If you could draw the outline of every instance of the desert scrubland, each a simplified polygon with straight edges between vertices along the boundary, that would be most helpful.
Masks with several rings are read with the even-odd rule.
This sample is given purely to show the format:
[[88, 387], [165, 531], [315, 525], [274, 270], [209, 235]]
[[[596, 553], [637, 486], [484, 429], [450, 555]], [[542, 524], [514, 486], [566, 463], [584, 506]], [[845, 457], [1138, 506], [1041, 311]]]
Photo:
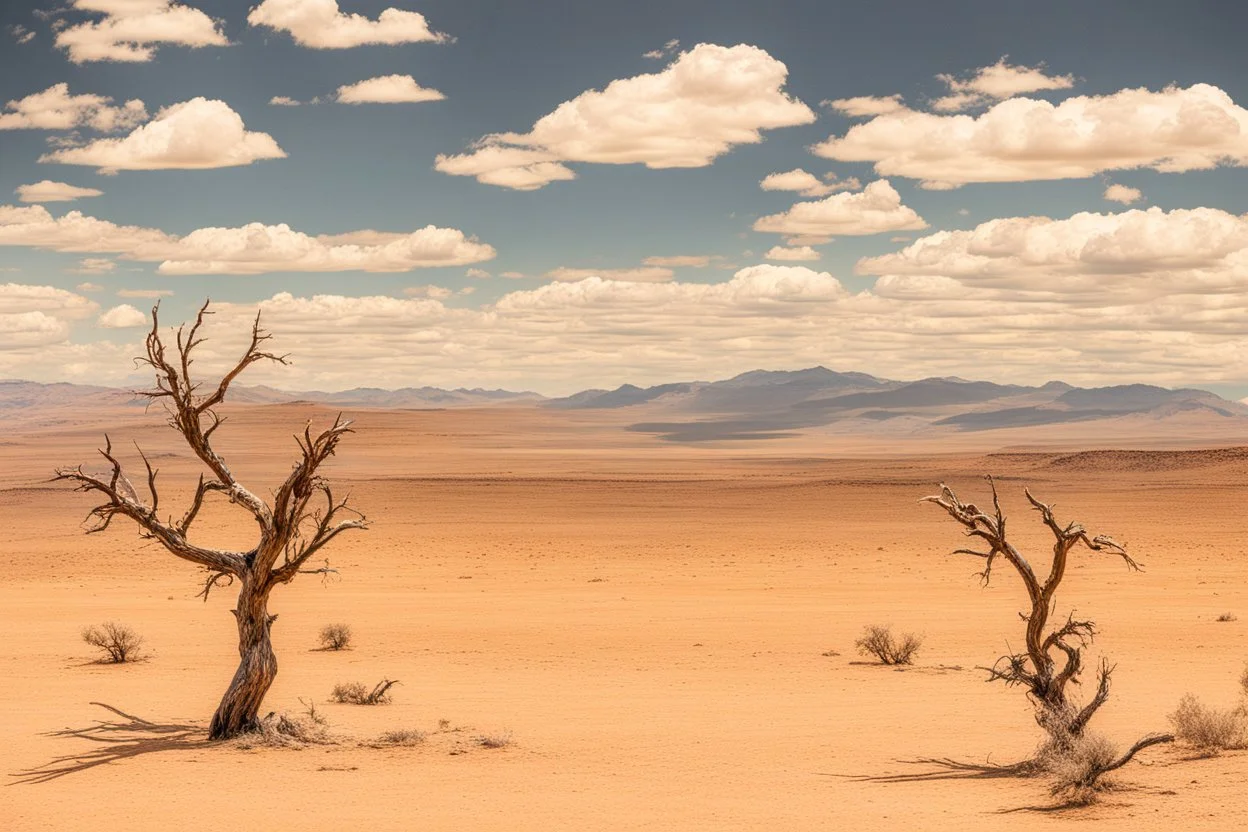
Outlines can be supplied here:
[[[769, 441], [678, 444], [622, 429], [619, 415], [521, 406], [418, 411], [365, 410], [326, 473], [374, 523], [367, 532], [342, 537], [326, 552], [338, 575], [304, 577], [273, 592], [273, 637], [281, 669], [265, 709], [299, 714], [311, 700], [342, 742], [289, 750], [206, 743], [206, 724], [238, 661], [230, 587], [197, 599], [203, 577], [119, 520], [104, 534], [85, 536], [79, 523], [94, 501], [48, 479], [54, 466], [88, 461], [106, 429], [130, 465], [137, 440], [160, 469], [163, 503], [180, 512], [194, 484], [192, 458], [156, 411], [48, 407], [6, 421], [0, 446], [0, 612], [5, 780], [0, 803], [5, 829], [598, 829], [1051, 828], [1079, 819], [1106, 829], [1231, 829], [1248, 825], [1245, 751], [1201, 759], [1180, 745], [1150, 748], [1114, 776], [1119, 786], [1091, 806], [1054, 812], [1042, 781], [946, 776], [889, 783], [888, 777], [942, 771], [921, 758], [1008, 762], [1031, 755], [1041, 735], [1021, 691], [987, 683], [982, 669], [1021, 640], [1022, 584], [1005, 568], [981, 588], [958, 528], [938, 509], [917, 502], [947, 480], [966, 498], [986, 498], [982, 474], [996, 474], [1015, 542], [1042, 564], [1052, 541], [1022, 498], [1025, 484], [1067, 519], [1123, 540], [1145, 571], [1131, 573], [1119, 558], [1076, 550], [1056, 608], [1096, 620], [1101, 632], [1087, 658], [1084, 697], [1101, 651], [1117, 665], [1111, 697], [1095, 724], [1120, 745], [1169, 726], [1167, 716], [1188, 691], [1219, 707], [1235, 704], [1248, 647], [1248, 451], [1206, 450], [1248, 444], [1209, 421], [1123, 424], [1092, 437], [1079, 425], [906, 439], [811, 430]], [[270, 489], [289, 471], [295, 428], [332, 421], [333, 410], [299, 403], [229, 407], [218, 446], [243, 480]], [[869, 623], [924, 635], [914, 667], [888, 669], [858, 656], [853, 643]], [[79, 637], [82, 626], [122, 620], [146, 637], [146, 661], [103, 666]], [[253, 525], [244, 513], [210, 502], [196, 537], [205, 544], [247, 546]], [[367, 707], [328, 702], [335, 683], [397, 679], [391, 704]], [[319, 628], [337, 620], [352, 625], [351, 650], [318, 651]], [[420, 728], [427, 740], [412, 747], [371, 747], [380, 733]], [[476, 738], [509, 734], [510, 746], [487, 749]], [[1096, 447], [1144, 449], [1139, 453], [1085, 452]]]

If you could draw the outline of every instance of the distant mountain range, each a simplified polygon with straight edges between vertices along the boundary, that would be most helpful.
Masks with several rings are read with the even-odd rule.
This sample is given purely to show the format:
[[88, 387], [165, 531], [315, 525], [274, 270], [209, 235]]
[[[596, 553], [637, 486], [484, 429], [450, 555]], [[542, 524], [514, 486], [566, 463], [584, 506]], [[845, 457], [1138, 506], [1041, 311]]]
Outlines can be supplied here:
[[[272, 404], [304, 401], [344, 408], [420, 409], [512, 405], [530, 405], [559, 410], [617, 410], [628, 429], [679, 442], [776, 438], [811, 429], [877, 433], [958, 432], [1029, 427], [1125, 418], [1161, 420], [1184, 415], [1228, 420], [1228, 426], [1248, 431], [1248, 406], [1199, 389], [1172, 389], [1140, 384], [1081, 389], [1056, 380], [1037, 387], [948, 378], [930, 378], [909, 382], [881, 379], [866, 374], [816, 367], [797, 371], [750, 371], [726, 380], [670, 383], [647, 387], [626, 384], [612, 390], [589, 389], [563, 398], [545, 398], [536, 393], [478, 389], [403, 388], [398, 390], [359, 388], [338, 392], [289, 392], [263, 386], [238, 386], [231, 389], [231, 401], [258, 404]], [[0, 417], [62, 406], [142, 405], [146, 401], [125, 390], [94, 386], [0, 380]]]

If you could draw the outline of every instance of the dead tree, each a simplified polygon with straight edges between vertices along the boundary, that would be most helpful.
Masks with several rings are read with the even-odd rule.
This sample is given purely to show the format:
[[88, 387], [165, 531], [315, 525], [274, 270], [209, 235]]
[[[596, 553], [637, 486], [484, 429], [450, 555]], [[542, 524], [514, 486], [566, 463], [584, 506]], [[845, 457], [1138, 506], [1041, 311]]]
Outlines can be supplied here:
[[[243, 357], [209, 388], [191, 379], [194, 350], [203, 342], [200, 332], [209, 309], [206, 301], [190, 328], [179, 327], [172, 355], [161, 338], [157, 306], [152, 309], [152, 327], [146, 338], [146, 355], [136, 360], [155, 370], [156, 388], [140, 394], [164, 405], [170, 426], [179, 432], [204, 467], [190, 503], [179, 519], [161, 519], [156, 470], [140, 449], [150, 502], [143, 499], [125, 473], [108, 437], [100, 453], [109, 466], [104, 474], [87, 473], [82, 467], [57, 470], [55, 478], [75, 483], [79, 491], [100, 493], [105, 501], [90, 511], [88, 533], [103, 532], [118, 515], [137, 523], [141, 536], [163, 545], [170, 553], [207, 570], [202, 596], [206, 599], [212, 588], [238, 582], [237, 621], [241, 662], [212, 719], [209, 731], [210, 739], [225, 739], [257, 728], [260, 705], [277, 674], [277, 663], [270, 639], [270, 629], [277, 616], [268, 614], [267, 603], [271, 590], [305, 572], [326, 573], [329, 567], [306, 569], [307, 562], [343, 531], [366, 528], [365, 518], [336, 496], [318, 472], [352, 424], [339, 416], [330, 427], [313, 436], [310, 423], [296, 438], [300, 457], [268, 503], [241, 484], [211, 441], [224, 420], [214, 409], [224, 401], [231, 383], [248, 367], [263, 360], [286, 364], [286, 358], [262, 349], [271, 336], [260, 328], [259, 313], [253, 323], [250, 342]], [[251, 515], [259, 528], [256, 546], [246, 551], [230, 551], [202, 546], [189, 540], [189, 531], [209, 495], [222, 495]]]
[[1018, 573], [1027, 591], [1031, 607], [1028, 613], [1020, 615], [1026, 623], [1024, 652], [1002, 656], [990, 670], [990, 679], [1024, 687], [1036, 708], [1036, 720], [1047, 733], [1055, 750], [1067, 749], [1082, 736], [1090, 719], [1108, 698], [1113, 666], [1103, 659], [1098, 670], [1096, 691], [1088, 702], [1079, 707], [1068, 695], [1068, 685], [1079, 684], [1083, 667], [1083, 649], [1091, 643], [1097, 632], [1094, 621], [1076, 619], [1071, 615], [1062, 623], [1050, 627], [1057, 589], [1064, 578], [1071, 550], [1079, 545], [1121, 557], [1131, 571], [1140, 568], [1122, 546], [1107, 536], [1091, 536], [1075, 521], [1063, 526], [1055, 518], [1051, 505], [1041, 502], [1025, 489], [1026, 497], [1055, 538], [1049, 574], [1042, 582], [1026, 558], [1007, 539], [1006, 523], [992, 477], [988, 477], [993, 502], [991, 514], [960, 500], [949, 486], [942, 484], [940, 495], [922, 499], [940, 506], [988, 551], [961, 548], [954, 552], [984, 559], [985, 564], [979, 578], [987, 586], [995, 560], [1000, 556]]

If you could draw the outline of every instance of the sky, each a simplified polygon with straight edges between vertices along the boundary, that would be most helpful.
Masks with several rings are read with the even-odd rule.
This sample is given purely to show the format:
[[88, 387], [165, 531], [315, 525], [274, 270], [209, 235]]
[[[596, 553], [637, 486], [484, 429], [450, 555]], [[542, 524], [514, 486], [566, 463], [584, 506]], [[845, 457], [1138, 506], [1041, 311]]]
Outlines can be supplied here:
[[185, 321], [210, 297], [214, 311], [200, 363], [207, 374], [239, 351], [257, 310], [291, 365], [249, 369], [248, 380], [294, 390], [419, 386], [504, 388], [563, 394], [586, 388], [724, 378], [748, 370], [821, 366], [903, 380], [943, 375], [1032, 385], [1055, 379], [1085, 386], [1144, 382], [1248, 396], [1248, 67], [1241, 41], [1248, 7], [1232, 2], [694, 2], [476, 2], [472, 0], [70, 0], [13, 2], [0, 10], [0, 238], [0, 377], [102, 384], [140, 384], [134, 364], [157, 300], [163, 324]]

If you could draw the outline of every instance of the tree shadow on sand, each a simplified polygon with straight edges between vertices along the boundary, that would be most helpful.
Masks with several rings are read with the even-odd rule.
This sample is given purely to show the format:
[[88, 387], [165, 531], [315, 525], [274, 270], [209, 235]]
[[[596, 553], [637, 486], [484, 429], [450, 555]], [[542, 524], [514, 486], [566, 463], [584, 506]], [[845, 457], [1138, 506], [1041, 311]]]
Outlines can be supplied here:
[[920, 759], [898, 761], [908, 765], [925, 766], [927, 770], [885, 775], [844, 775], [850, 779], [861, 782], [900, 783], [970, 779], [981, 780], [1011, 778], [1028, 778], [1038, 776], [1041, 772], [1034, 761], [1029, 760], [1009, 765], [971, 763], [945, 758], [918, 758]]
[[204, 726], [195, 724], [167, 723], [153, 723], [100, 702], [90, 702], [125, 719], [125, 721], [99, 721], [93, 726], [49, 732], [44, 736], [86, 740], [100, 744], [97, 748], [80, 753], [68, 754], [58, 757], [40, 766], [10, 774], [16, 779], [9, 785], [44, 783], [110, 763], [152, 753], [204, 748], [210, 744]]

